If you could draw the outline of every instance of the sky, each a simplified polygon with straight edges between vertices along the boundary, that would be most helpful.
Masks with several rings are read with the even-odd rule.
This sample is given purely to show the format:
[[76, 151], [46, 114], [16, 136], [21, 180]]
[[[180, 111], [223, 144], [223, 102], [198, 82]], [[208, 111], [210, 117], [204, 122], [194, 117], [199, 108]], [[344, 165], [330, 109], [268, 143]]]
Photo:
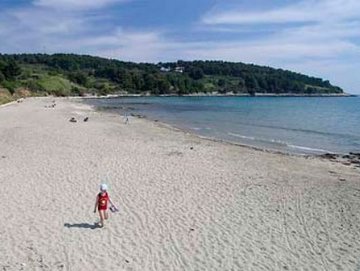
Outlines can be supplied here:
[[220, 60], [251, 63], [286, 69], [329, 80], [333, 84], [340, 86], [348, 93], [360, 94], [360, 0], [193, 0], [0, 0], [0, 53], [68, 53], [87, 54], [128, 61], [141, 62], [161, 62], [181, 60]]

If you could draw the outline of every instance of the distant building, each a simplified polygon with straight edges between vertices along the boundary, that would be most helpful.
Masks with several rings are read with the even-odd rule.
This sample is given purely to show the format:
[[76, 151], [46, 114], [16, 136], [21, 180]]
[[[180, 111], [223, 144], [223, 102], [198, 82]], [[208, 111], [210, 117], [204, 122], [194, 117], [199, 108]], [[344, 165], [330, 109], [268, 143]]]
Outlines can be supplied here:
[[184, 67], [178, 66], [177, 66], [174, 71], [179, 73], [183, 73], [184, 71]]
[[160, 70], [162, 72], [170, 72], [171, 70], [171, 68], [169, 67], [161, 67]]

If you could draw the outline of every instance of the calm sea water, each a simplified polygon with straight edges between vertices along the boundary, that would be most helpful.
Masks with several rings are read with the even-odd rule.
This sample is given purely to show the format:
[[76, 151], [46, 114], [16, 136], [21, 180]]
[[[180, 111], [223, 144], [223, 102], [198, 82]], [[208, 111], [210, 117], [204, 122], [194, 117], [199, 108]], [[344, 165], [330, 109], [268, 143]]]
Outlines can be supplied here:
[[191, 131], [200, 135], [265, 148], [294, 153], [310, 153], [315, 154], [329, 152], [339, 153], [360, 152], [360, 97], [345, 97], [339, 98], [323, 97], [182, 97], [136, 97], [130, 98], [94, 99], [87, 100], [90, 104], [111, 109], [126, 108], [127, 113], [137, 113], [145, 115], [149, 118], [166, 122], [174, 126]]

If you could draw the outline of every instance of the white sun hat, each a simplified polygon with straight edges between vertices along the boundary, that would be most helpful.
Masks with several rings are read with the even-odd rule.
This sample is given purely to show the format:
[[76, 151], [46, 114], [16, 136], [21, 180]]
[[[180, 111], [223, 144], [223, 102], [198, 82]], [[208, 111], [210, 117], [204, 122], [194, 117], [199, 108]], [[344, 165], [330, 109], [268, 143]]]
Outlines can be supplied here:
[[107, 191], [108, 187], [107, 184], [103, 183], [100, 185], [100, 190], [103, 191]]

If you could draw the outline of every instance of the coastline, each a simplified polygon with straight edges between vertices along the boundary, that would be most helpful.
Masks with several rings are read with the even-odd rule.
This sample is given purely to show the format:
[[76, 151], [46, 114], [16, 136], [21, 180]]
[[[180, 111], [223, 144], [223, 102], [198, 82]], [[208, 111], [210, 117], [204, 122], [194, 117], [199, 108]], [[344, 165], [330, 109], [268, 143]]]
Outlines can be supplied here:
[[[302, 119], [293, 119], [289, 122], [280, 123], [281, 117], [274, 115], [269, 119], [265, 119], [259, 124], [256, 117], [256, 113], [252, 112], [252, 119], [242, 119], [240, 124], [230, 118], [227, 126], [220, 123], [228, 123], [221, 112], [226, 112], [227, 108], [222, 106], [222, 98], [214, 99], [206, 97], [201, 99], [183, 98], [163, 98], [154, 97], [120, 98], [114, 97], [114, 101], [101, 98], [92, 101], [84, 99], [88, 104], [98, 106], [100, 110], [118, 112], [122, 114], [127, 114], [156, 121], [162, 121], [184, 131], [217, 140], [229, 142], [236, 144], [249, 146], [260, 149], [265, 149], [300, 155], [320, 155], [328, 153], [342, 155], [359, 151], [355, 143], [351, 146], [345, 142], [352, 142], [351, 134], [354, 134], [351, 124], [357, 122], [352, 119], [348, 119], [349, 125], [345, 125], [336, 127], [335, 122], [327, 121], [332, 128], [322, 129], [316, 126], [321, 124], [311, 123], [307, 126], [302, 124]], [[231, 112], [239, 110], [246, 112], [256, 106], [258, 100], [260, 105], [267, 104], [267, 109], [274, 104], [276, 108], [290, 109], [299, 103], [303, 109], [301, 114], [308, 114], [315, 107], [314, 118], [319, 117], [325, 118], [335, 110], [328, 102], [343, 106], [350, 103], [355, 105], [359, 102], [357, 98], [342, 100], [331, 100], [290, 98], [283, 101], [279, 99], [268, 99], [264, 100], [247, 98], [231, 98], [223, 104], [231, 104]], [[208, 117], [206, 113], [216, 110], [218, 104], [221, 110], [220, 114], [212, 114], [211, 119], [217, 120], [212, 123], [201, 120]], [[289, 133], [293, 137], [281, 135], [277, 136], [276, 132]], [[200, 111], [193, 115], [185, 113], [193, 110]], [[342, 109], [339, 105], [337, 116], [341, 116]], [[324, 110], [320, 109], [320, 104], [325, 105]], [[259, 126], [262, 130], [262, 134], [257, 131]], [[267, 128], [269, 133], [265, 133], [263, 127]], [[323, 137], [321, 142], [318, 138], [319, 134]], [[340, 128], [343, 132], [335, 132]], [[330, 141], [332, 144], [321, 143]], [[282, 110], [288, 113], [292, 110]], [[262, 112], [260, 107], [257, 112]], [[204, 113], [199, 114], [202, 109]], [[252, 105], [247, 108], [247, 104]], [[306, 104], [310, 104], [307, 109]], [[273, 114], [283, 114], [281, 112]], [[296, 124], [298, 120], [300, 125]], [[185, 111], [181, 110], [186, 107]]]
[[275, 154], [283, 155], [287, 156], [310, 157], [321, 157], [321, 155], [313, 154], [304, 154], [287, 152], [269, 148], [265, 148], [248, 144], [244, 144], [239, 142], [234, 141], [226, 140], [209, 136], [204, 136], [196, 133], [188, 129], [178, 127], [173, 125], [156, 119], [152, 119], [145, 115], [132, 114], [132, 116], [136, 118], [143, 119], [146, 121], [152, 122], [156, 125], [173, 131], [179, 132], [184, 134], [204, 140], [232, 146], [236, 146], [242, 148], [246, 148], [257, 151]]
[[16, 104], [18, 102], [16, 101], [12, 101], [2, 104], [0, 104], [0, 107], [4, 107], [9, 106], [13, 104]]
[[[130, 114], [132, 117], [153, 123], [154, 125], [159, 127], [168, 129], [172, 131], [183, 133], [185, 135], [197, 138], [208, 141], [215, 142], [221, 144], [228, 145], [236, 147], [245, 148], [256, 151], [274, 154], [279, 155], [299, 157], [303, 157], [307, 159], [311, 158], [316, 159], [321, 159], [330, 161], [336, 163], [340, 163], [347, 166], [354, 166], [360, 169], [360, 153], [356, 153], [352, 152], [348, 153], [341, 153], [325, 152], [320, 154], [310, 153], [302, 153], [292, 152], [284, 150], [279, 150], [272, 148], [267, 148], [259, 146], [252, 145], [239, 142], [201, 135], [189, 129], [181, 128], [166, 122], [160, 121], [156, 119], [150, 118], [146, 115], [134, 114]], [[94, 106], [94, 110], [105, 112], [108, 112], [112, 114], [111, 110], [103, 110]]]
[[119, 94], [97, 95], [89, 95], [85, 94], [84, 96], [75, 96], [57, 97], [49, 95], [50, 96], [31, 96], [21, 97], [3, 104], [0, 104], [2, 106], [9, 104], [15, 103], [19, 100], [26, 98], [33, 98], [37, 97], [44, 98], [48, 97], [61, 98], [84, 99], [105, 98], [112, 99], [110, 98], [133, 97], [191, 97], [249, 97], [357, 97], [360, 95], [346, 93], [334, 94], [303, 94], [285, 93], [281, 94], [271, 93], [256, 93], [252, 95], [245, 93], [226, 93], [222, 94], [217, 92], [210, 93], [197, 93], [180, 95], [174, 94], [150, 95], [152, 94], [133, 94], [125, 93]]
[[[121, 116], [110, 112], [97, 111], [78, 98], [28, 98], [22, 103], [0, 108], [0, 178], [5, 196], [10, 194], [15, 201], [3, 201], [3, 208], [8, 211], [0, 222], [2, 242], [0, 249], [0, 267], [12, 270], [24, 269], [111, 270], [201, 270], [281, 269], [295, 270], [299, 267], [317, 270], [354, 270], [359, 263], [360, 247], [359, 169], [317, 158], [279, 154], [200, 138], [164, 124], [130, 116], [130, 124], [126, 125]], [[111, 216], [104, 229], [95, 228], [94, 222], [98, 217], [91, 212], [99, 184], [103, 181], [109, 183], [111, 199], [120, 207], [120, 212]], [[76, 124], [68, 121], [73, 117], [77, 119]], [[54, 99], [57, 106], [48, 107]], [[82, 120], [89, 116], [87, 123]]]
[[238, 94], [231, 93], [227, 93], [223, 94], [216, 92], [210, 93], [197, 93], [180, 95], [174, 94], [150, 95], [152, 94], [143, 95], [145, 94], [110, 94], [101, 96], [87, 95], [78, 98], [90, 99], [95, 98], [107, 98], [112, 99], [110, 98], [133, 97], [189, 97], [244, 97], [332, 97], [336, 98], [347, 97], [358, 97], [358, 95], [345, 93], [335, 94], [301, 94], [285, 93], [281, 94], [271, 93], [256, 93], [252, 95], [245, 93], [236, 93]]

